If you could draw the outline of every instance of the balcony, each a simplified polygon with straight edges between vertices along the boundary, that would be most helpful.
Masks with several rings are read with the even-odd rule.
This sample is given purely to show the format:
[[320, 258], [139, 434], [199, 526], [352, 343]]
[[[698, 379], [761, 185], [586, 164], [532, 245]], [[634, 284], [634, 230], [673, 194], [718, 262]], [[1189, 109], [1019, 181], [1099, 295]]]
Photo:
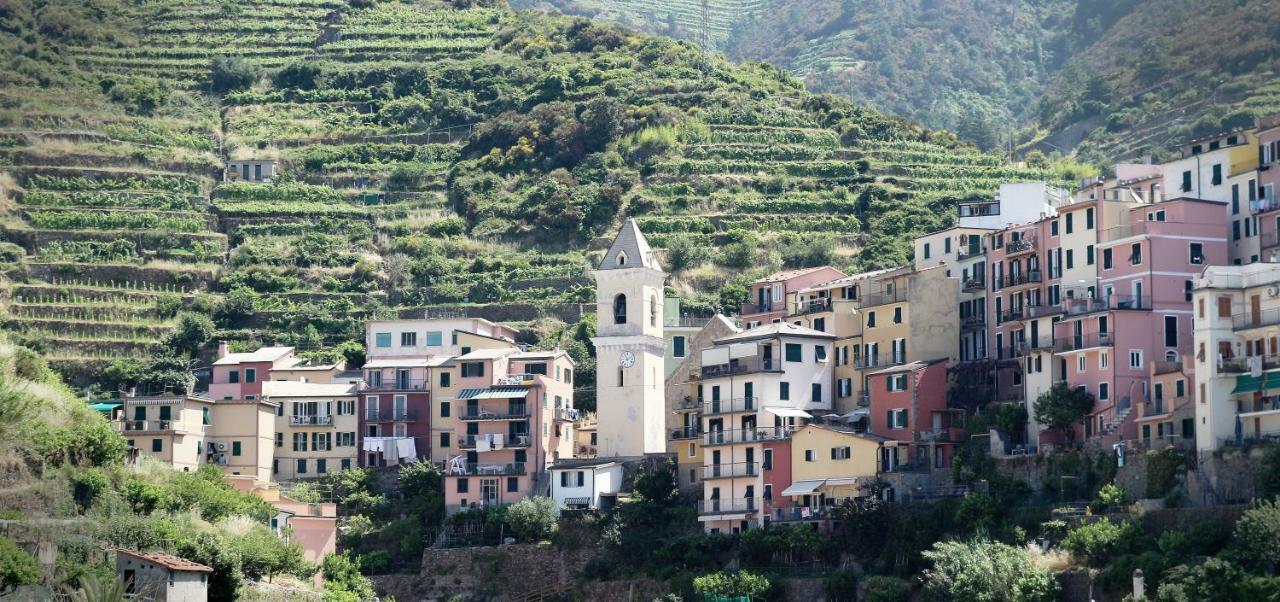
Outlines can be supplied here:
[[387, 381], [369, 382], [364, 383], [361, 387], [361, 391], [427, 391], [429, 387], [425, 379], [403, 378], [396, 378]]
[[697, 439], [702, 434], [700, 427], [691, 427], [693, 426], [672, 430], [670, 439], [674, 441], [683, 440], [690, 440]]
[[979, 247], [969, 246], [962, 246], [958, 249], [957, 256], [958, 260], [963, 260], [974, 257], [985, 255], [987, 251], [985, 247]]
[[728, 414], [738, 412], [753, 412], [758, 411], [759, 399], [754, 397], [731, 398], [733, 399], [706, 400], [703, 409], [703, 416], [709, 416], [723, 414]]
[[289, 420], [291, 426], [333, 426], [334, 420], [332, 415], [290, 415]]
[[449, 466], [445, 476], [515, 476], [527, 474], [526, 463], [487, 464], [463, 462], [459, 465]]
[[858, 307], [862, 308], [866, 308], [895, 303], [904, 302], [908, 300], [908, 292], [902, 287], [895, 287], [892, 292], [884, 292], [867, 294], [857, 301]]
[[466, 408], [459, 415], [459, 419], [466, 421], [490, 421], [523, 420], [530, 418], [531, 416], [528, 406], [524, 404], [516, 405], [502, 410], [493, 410], [482, 408]]
[[1020, 255], [1024, 253], [1032, 252], [1036, 250], [1036, 241], [1035, 237], [1025, 237], [1015, 241], [1011, 241], [1005, 245], [1006, 256]]
[[775, 508], [771, 517], [771, 522], [776, 523], [782, 523], [801, 522], [819, 520], [825, 520], [834, 517], [833, 506], [807, 507], [793, 507], [783, 508]]
[[787, 426], [776, 426], [774, 427], [761, 427], [749, 429], [721, 430], [713, 430], [702, 434], [702, 442], [704, 446], [712, 446], [759, 442], [785, 439], [791, 436], [795, 431], [797, 427]]
[[1171, 361], [1159, 360], [1154, 362], [1154, 373], [1157, 375], [1178, 372], [1182, 370], [1182, 363], [1179, 361]]
[[741, 358], [732, 360], [728, 364], [721, 364], [701, 367], [701, 375], [703, 379], [759, 372], [782, 372], [782, 361], [775, 359], [753, 358]]
[[703, 404], [703, 400], [689, 396], [684, 396], [684, 397], [674, 402], [673, 408], [678, 411], [697, 411], [702, 409]]
[[1251, 212], [1255, 214], [1273, 211], [1280, 209], [1280, 202], [1275, 198], [1263, 198], [1249, 201], [1249, 207]]
[[365, 422], [413, 422], [417, 420], [417, 410], [396, 409], [386, 412], [376, 408], [366, 408], [364, 414]]
[[161, 420], [126, 420], [122, 421], [122, 428], [123, 432], [136, 433], [146, 432], [155, 433], [170, 432], [176, 430], [179, 426], [177, 421], [160, 419]]
[[1030, 270], [1028, 271], [997, 276], [996, 279], [996, 289], [1003, 289], [1032, 284], [1036, 284], [1042, 282], [1042, 272], [1039, 270]]
[[[502, 434], [495, 434], [488, 437], [494, 437], [489, 440], [489, 450], [478, 450], [481, 451], [487, 451], [517, 448], [529, 448], [531, 440], [527, 434], [510, 435]], [[469, 434], [464, 436], [459, 437], [458, 445], [460, 449], [477, 449], [477, 444], [486, 439], [486, 435], [479, 435]], [[495, 438], [501, 436], [500, 442]]]
[[1027, 341], [1013, 341], [1009, 347], [1009, 353], [1011, 357], [1022, 357], [1028, 355], [1031, 349], [1031, 347]]
[[890, 355], [867, 356], [861, 356], [854, 359], [854, 367], [857, 369], [868, 369], [901, 365], [906, 363], [905, 354], [888, 354]]
[[1151, 296], [1118, 295], [1114, 294], [1109, 296], [1094, 298], [1087, 297], [1063, 299], [1063, 305], [1066, 315], [1071, 316], [1083, 315], [1096, 312], [1114, 310], [1150, 310], [1152, 306]]
[[986, 286], [986, 281], [984, 276], [979, 278], [969, 278], [964, 280], [962, 284], [962, 292], [976, 292], [985, 290]]
[[1061, 304], [1055, 305], [1049, 305], [1041, 304], [1039, 305], [1024, 305], [1023, 310], [1025, 319], [1032, 319], [1051, 316], [1063, 313], [1065, 310]]
[[858, 394], [858, 399], [857, 404], [861, 407], [869, 407], [871, 404], [871, 392], [868, 390], [864, 390]]
[[1016, 307], [1003, 310], [1000, 314], [1000, 322], [1014, 322], [1021, 321], [1024, 317], [1024, 309], [1021, 307]]
[[759, 463], [753, 462], [739, 462], [741, 463], [718, 464], [702, 467], [701, 471], [702, 479], [732, 478], [743, 477], [752, 477], [761, 474]]
[[1055, 341], [1054, 350], [1058, 353], [1063, 353], [1098, 347], [1111, 347], [1114, 343], [1114, 335], [1111, 333], [1091, 333], [1086, 335], [1064, 337]]
[[1143, 411], [1143, 416], [1148, 417], [1157, 416], [1168, 413], [1174, 412], [1183, 407], [1190, 398], [1184, 397], [1176, 397], [1176, 398], [1148, 400], [1142, 403]]
[[802, 315], [812, 313], [824, 312], [832, 310], [832, 303], [830, 298], [817, 298], [804, 301], [800, 301], [795, 304], [792, 315]]
[[1099, 243], [1106, 243], [1141, 236], [1167, 234], [1178, 234], [1186, 232], [1186, 226], [1183, 222], [1167, 221], [1142, 221], [1124, 225], [1118, 226], [1102, 230], [1099, 235]]
[[1265, 309], [1255, 313], [1253, 312], [1237, 314], [1232, 317], [1233, 330], [1245, 330], [1276, 325], [1280, 325], [1280, 308], [1272, 308], [1270, 309]]
[[1261, 370], [1270, 370], [1280, 368], [1280, 356], [1273, 355], [1261, 356], [1248, 357], [1244, 356], [1219, 359], [1219, 373], [1248, 373], [1252, 371], [1250, 364], [1252, 362], [1259, 364]]
[[553, 414], [553, 420], [561, 422], [573, 422], [577, 420], [579, 416], [577, 409], [561, 407], [559, 408], [555, 408]]
[[742, 498], [740, 499], [721, 499], [699, 500], [697, 504], [698, 515], [734, 514], [751, 513], [758, 511], [759, 504], [755, 498]]
[[781, 301], [776, 303], [771, 303], [767, 302], [763, 304], [753, 303], [749, 303], [743, 304], [740, 308], [740, 315], [746, 315], [771, 312], [775, 311], [775, 306], [778, 311], [783, 310], [784, 306]]
[[986, 328], [986, 317], [982, 314], [972, 314], [972, 315], [961, 317], [961, 329], [966, 331], [983, 330]]
[[958, 204], [958, 215], [960, 218], [1000, 216], [1000, 206], [999, 202], [986, 201], [988, 202]]

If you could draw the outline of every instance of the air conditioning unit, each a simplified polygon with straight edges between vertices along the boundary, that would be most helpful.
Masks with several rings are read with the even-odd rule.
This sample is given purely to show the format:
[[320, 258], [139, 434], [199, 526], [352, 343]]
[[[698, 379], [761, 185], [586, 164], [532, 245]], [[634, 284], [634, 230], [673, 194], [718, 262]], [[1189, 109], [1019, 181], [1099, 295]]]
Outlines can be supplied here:
[[218, 451], [226, 451], [227, 449], [227, 444], [224, 442], [219, 442], [215, 444]]
[[1269, 297], [1275, 297], [1280, 294], [1280, 287], [1272, 286], [1267, 288], [1267, 293]]

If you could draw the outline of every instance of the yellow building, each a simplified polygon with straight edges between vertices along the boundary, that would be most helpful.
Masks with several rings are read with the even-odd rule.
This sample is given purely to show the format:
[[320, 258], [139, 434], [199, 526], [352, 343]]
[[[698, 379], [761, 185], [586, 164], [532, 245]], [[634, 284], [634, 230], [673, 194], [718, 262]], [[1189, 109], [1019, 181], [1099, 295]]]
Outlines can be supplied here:
[[[879, 436], [854, 432], [851, 428], [827, 424], [810, 424], [797, 429], [790, 440], [790, 482], [773, 501], [771, 520], [775, 523], [822, 520], [828, 518], [830, 509], [841, 504], [846, 500], [873, 495], [872, 485], [878, 478], [882, 448], [893, 443], [889, 440]], [[766, 471], [765, 481], [770, 481], [770, 471]]]
[[278, 411], [273, 423], [275, 452], [273, 471], [277, 478], [284, 481], [320, 477], [330, 472], [355, 467], [358, 458], [357, 436], [359, 418], [357, 414], [357, 385], [349, 383], [324, 383], [289, 381], [269, 381], [262, 384], [262, 399], [277, 403]]
[[263, 400], [213, 400], [189, 395], [171, 396], [129, 397], [124, 399], [122, 417], [117, 426], [131, 448], [137, 450], [138, 455], [152, 458], [184, 472], [194, 470], [207, 463], [218, 465], [230, 476], [252, 477], [255, 483], [263, 484], [271, 481], [273, 420], [278, 407], [275, 403]]

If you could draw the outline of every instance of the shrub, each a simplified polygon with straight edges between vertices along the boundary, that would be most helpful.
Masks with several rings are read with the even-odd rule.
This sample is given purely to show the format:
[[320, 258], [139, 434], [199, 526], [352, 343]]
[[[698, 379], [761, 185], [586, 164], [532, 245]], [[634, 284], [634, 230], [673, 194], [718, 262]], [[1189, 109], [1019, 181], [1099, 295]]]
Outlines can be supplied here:
[[857, 576], [852, 570], [844, 569], [830, 574], [825, 581], [824, 588], [826, 599], [832, 602], [857, 602]]
[[83, 471], [73, 479], [74, 496], [77, 502], [82, 508], [87, 509], [92, 506], [93, 502], [104, 492], [109, 491], [110, 483], [106, 475], [100, 469], [92, 468]]
[[1245, 512], [1237, 522], [1235, 528], [1235, 542], [1238, 549], [1240, 561], [1253, 568], [1273, 573], [1280, 565], [1280, 498], [1267, 501], [1258, 502]]
[[910, 599], [911, 585], [907, 580], [890, 576], [871, 576], [866, 579], [866, 586], [867, 594], [864, 602], [906, 602]]
[[172, 350], [192, 356], [196, 355], [204, 344], [212, 340], [216, 331], [213, 321], [209, 316], [192, 312], [179, 313], [177, 329], [166, 338], [166, 345]]
[[211, 60], [210, 75], [210, 87], [213, 92], [222, 93], [248, 88], [254, 84], [260, 76], [260, 70], [242, 57], [236, 56], [216, 56]]
[[14, 541], [6, 537], [0, 536], [0, 591], [6, 591], [20, 586], [38, 583], [40, 577], [39, 567], [35, 558], [17, 545]]
[[765, 597], [769, 591], [771, 586], [769, 581], [765, 576], [745, 571], [733, 572], [718, 572], [694, 578], [694, 586], [695, 592], [703, 596], [715, 596], [744, 597], [752, 599]]
[[1112, 508], [1116, 508], [1123, 505], [1127, 499], [1127, 495], [1124, 489], [1113, 483], [1109, 483], [1101, 488], [1098, 492], [1093, 504], [1095, 511], [1102, 512]]
[[374, 597], [373, 586], [369, 579], [360, 573], [360, 563], [358, 558], [353, 560], [349, 552], [344, 552], [340, 555], [331, 554], [324, 557], [322, 565], [323, 574], [325, 581], [323, 598], [324, 602], [358, 602]]
[[1004, 544], [980, 540], [969, 542], [950, 541], [937, 543], [922, 555], [934, 565], [925, 571], [923, 577], [926, 591], [942, 599], [1020, 602], [1046, 601], [1055, 599], [1058, 586], [1049, 570], [1037, 567], [1023, 550]]
[[391, 567], [391, 558], [388, 552], [384, 550], [375, 550], [361, 555], [360, 560], [360, 564], [365, 574], [382, 574], [390, 571]]
[[1127, 547], [1139, 546], [1138, 540], [1143, 536], [1141, 527], [1133, 523], [1125, 522], [1118, 525], [1105, 518], [1096, 522], [1082, 526], [1070, 532], [1062, 543], [1063, 548], [1072, 553], [1076, 558], [1085, 559], [1093, 566], [1104, 564], [1108, 558]]
[[553, 503], [549, 498], [541, 497], [530, 497], [513, 504], [507, 508], [505, 519], [519, 540], [526, 542], [537, 542], [551, 535], [556, 526], [556, 520]]

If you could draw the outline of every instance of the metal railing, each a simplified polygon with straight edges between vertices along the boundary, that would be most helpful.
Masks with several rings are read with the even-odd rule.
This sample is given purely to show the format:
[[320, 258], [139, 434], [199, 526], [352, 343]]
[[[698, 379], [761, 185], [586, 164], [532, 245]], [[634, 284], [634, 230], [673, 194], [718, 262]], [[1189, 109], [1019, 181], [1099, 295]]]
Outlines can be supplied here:
[[964, 280], [962, 286], [962, 292], [972, 292], [985, 290], [986, 284], [985, 276], [980, 278], [969, 278]]
[[1024, 317], [1024, 308], [1020, 307], [1015, 307], [1013, 308], [1005, 309], [999, 314], [1000, 322], [1006, 322], [1021, 321]]
[[386, 412], [376, 408], [366, 408], [364, 412], [365, 420], [373, 422], [382, 421], [417, 421], [417, 410], [396, 409]]
[[771, 521], [776, 523], [799, 522], [814, 520], [823, 520], [831, 518], [834, 514], [833, 507], [827, 506], [811, 507], [794, 507], [775, 508], [771, 517]]
[[859, 393], [857, 402], [859, 406], [864, 407], [870, 406], [871, 402], [871, 390], [864, 390]]
[[795, 305], [792, 315], [800, 315], [819, 312], [830, 311], [832, 308], [832, 300], [824, 297], [802, 301], [798, 301]]
[[747, 429], [715, 430], [702, 433], [702, 444], [708, 446], [755, 442], [786, 439], [795, 432], [796, 427], [790, 426], [776, 426], [772, 427], [762, 427]]
[[775, 312], [775, 305], [779, 306], [776, 309], [781, 310], [785, 305], [780, 301], [776, 303], [768, 302], [764, 304], [750, 303], [743, 304], [740, 308], [740, 315], [746, 315], [760, 313]]
[[487, 464], [463, 462], [461, 466], [451, 466], [446, 472], [446, 476], [507, 476], [522, 475], [527, 474], [526, 463]]
[[1152, 306], [1152, 298], [1146, 295], [1138, 296], [1123, 294], [1112, 294], [1112, 295], [1095, 298], [1085, 297], [1064, 299], [1062, 303], [1067, 316], [1081, 315], [1100, 311], [1115, 310], [1150, 310]]
[[531, 415], [528, 406], [523, 403], [517, 406], [509, 407], [503, 410], [493, 410], [482, 408], [466, 408], [459, 414], [459, 418], [464, 421], [509, 420], [528, 419]]
[[1154, 373], [1157, 375], [1178, 372], [1182, 370], [1182, 362], [1177, 361], [1158, 360], [1154, 362]]
[[1110, 333], [1091, 333], [1078, 336], [1067, 336], [1055, 341], [1055, 351], [1060, 353], [1080, 350], [1095, 347], [1108, 347], [1114, 345], [1114, 336]]
[[1273, 197], [1268, 198], [1263, 198], [1249, 201], [1249, 207], [1251, 212], [1256, 213], [1263, 213], [1280, 209], [1280, 201]]
[[1280, 324], [1280, 308], [1270, 308], [1268, 309], [1263, 309], [1256, 313], [1250, 312], [1233, 315], [1232, 320], [1233, 330], [1242, 330], [1270, 326]]
[[864, 369], [900, 365], [906, 363], [905, 354], [882, 354], [874, 356], [861, 356], [855, 359], [853, 363], [856, 369]]
[[1061, 304], [1054, 305], [1039, 304], [1035, 305], [1025, 305], [1023, 308], [1024, 314], [1027, 319], [1045, 317], [1059, 314], [1065, 311]]
[[[515, 435], [507, 435], [503, 434], [501, 448], [496, 447], [497, 443], [495, 440], [491, 449], [520, 448], [530, 447], [530, 438], [527, 434]], [[475, 449], [477, 446], [477, 442], [483, 439], [485, 435], [468, 435], [459, 437], [459, 448], [464, 449]]]
[[177, 422], [172, 420], [126, 420], [122, 421], [123, 425], [123, 430], [129, 432], [154, 432], [174, 430], [178, 428]]
[[883, 292], [864, 295], [857, 303], [860, 308], [864, 308], [895, 303], [904, 302], [908, 300], [908, 291], [903, 287], [895, 287], [892, 292]]
[[702, 434], [701, 427], [683, 427], [685, 428], [676, 429], [671, 432], [671, 440], [688, 440], [697, 439]]
[[740, 397], [738, 398], [711, 400], [706, 400], [703, 407], [703, 415], [712, 415], [739, 412], [756, 411], [758, 408], [759, 399], [755, 397]]
[[1036, 250], [1036, 237], [1023, 237], [1021, 239], [1007, 243], [1005, 247], [1006, 256], [1008, 256]]
[[961, 328], [967, 330], [978, 330], [986, 328], [986, 318], [984, 314], [972, 314], [961, 318]]
[[360, 386], [362, 391], [426, 391], [428, 388], [428, 384], [424, 379], [402, 378], [395, 378], [377, 382], [366, 382]]
[[1272, 355], [1265, 356], [1252, 356], [1259, 359], [1254, 359], [1251, 357], [1241, 356], [1219, 359], [1219, 371], [1222, 373], [1242, 373], [1251, 372], [1251, 362], [1257, 362], [1262, 370], [1270, 370], [1280, 368], [1280, 356]]
[[703, 366], [701, 372], [701, 378], [709, 378], [757, 372], [782, 372], [782, 361], [774, 359], [741, 358], [726, 364]]
[[579, 414], [577, 410], [573, 408], [568, 408], [563, 407], [559, 408], [555, 408], [553, 414], [553, 421], [571, 422], [577, 420]]
[[1184, 396], [1164, 399], [1152, 399], [1142, 402], [1143, 416], [1154, 416], [1177, 411], [1190, 399]]
[[690, 396], [684, 396], [684, 397], [674, 402], [673, 407], [678, 410], [700, 410], [703, 405], [703, 400]]
[[757, 511], [759, 504], [756, 498], [739, 498], [737, 499], [719, 499], [699, 500], [697, 504], [697, 510], [700, 515], [742, 513], [748, 513]]
[[984, 255], [987, 251], [985, 247], [971, 247], [967, 245], [962, 245], [957, 252], [957, 257], [961, 260], [973, 257]]
[[996, 277], [996, 289], [1000, 289], [1029, 284], [1033, 284], [1042, 282], [1042, 272], [1039, 270], [1030, 270], [1022, 272], [1000, 275]]
[[755, 476], [761, 473], [759, 463], [753, 462], [738, 462], [740, 463], [716, 464], [702, 467], [702, 479], [729, 478]]
[[334, 422], [333, 415], [290, 415], [289, 417], [291, 426], [332, 426]]

